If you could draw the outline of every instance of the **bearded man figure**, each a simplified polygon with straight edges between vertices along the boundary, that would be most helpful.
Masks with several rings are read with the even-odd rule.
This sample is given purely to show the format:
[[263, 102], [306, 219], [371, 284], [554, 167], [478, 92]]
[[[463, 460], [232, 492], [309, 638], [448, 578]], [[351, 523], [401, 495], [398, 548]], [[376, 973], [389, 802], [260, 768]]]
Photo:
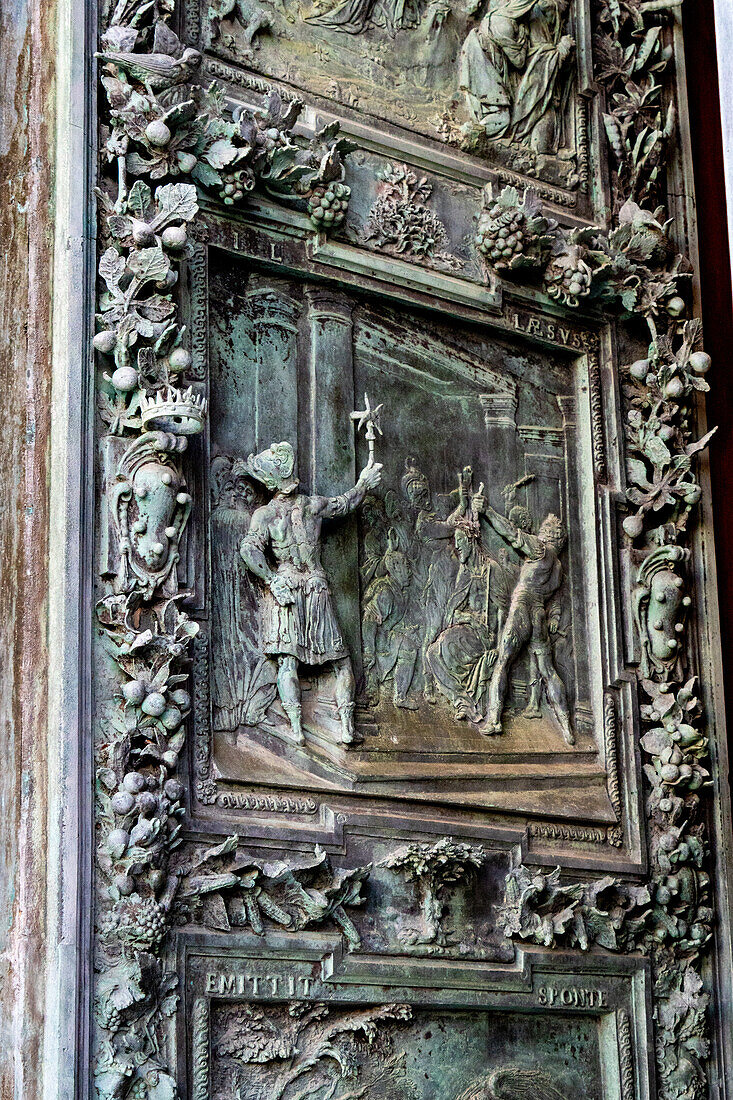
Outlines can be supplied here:
[[262, 651], [277, 662], [277, 690], [297, 743], [304, 743], [298, 663], [318, 667], [331, 663], [335, 672], [335, 702], [340, 720], [342, 744], [350, 744], [355, 740], [353, 719], [355, 684], [351, 660], [334, 611], [328, 581], [319, 556], [322, 522], [350, 514], [362, 503], [367, 493], [380, 483], [382, 465], [376, 462], [364, 467], [354, 488], [336, 497], [308, 496], [298, 492], [299, 483], [293, 472], [295, 461], [292, 445], [283, 441], [247, 459], [247, 473], [274, 494], [271, 500], [254, 512], [248, 533], [240, 544], [240, 553], [249, 570], [265, 582], [260, 622]]
[[555, 514], [547, 514], [536, 535], [523, 530], [505, 516], [494, 510], [482, 494], [473, 496], [473, 510], [485, 519], [502, 538], [524, 558], [500, 637], [497, 656], [489, 685], [487, 715], [480, 729], [484, 735], [491, 736], [502, 732], [501, 718], [507, 691], [509, 670], [525, 646], [529, 647], [533, 662], [545, 686], [548, 702], [567, 744], [575, 744], [565, 688], [554, 663], [551, 635], [557, 632], [559, 624], [559, 603], [554, 599], [563, 583], [563, 569], [559, 556], [567, 540], [565, 527]]

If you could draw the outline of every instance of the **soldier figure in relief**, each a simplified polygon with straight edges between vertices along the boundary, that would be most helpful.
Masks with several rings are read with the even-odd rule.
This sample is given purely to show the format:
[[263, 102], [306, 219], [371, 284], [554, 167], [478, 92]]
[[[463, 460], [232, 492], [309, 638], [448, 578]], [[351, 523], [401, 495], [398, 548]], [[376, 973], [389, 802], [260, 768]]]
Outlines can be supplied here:
[[551, 514], [544, 519], [536, 535], [522, 530], [508, 518], [493, 509], [481, 493], [473, 497], [473, 510], [485, 518], [499, 535], [524, 558], [500, 638], [497, 657], [489, 684], [487, 717], [480, 729], [487, 736], [502, 733], [501, 719], [508, 683], [508, 671], [525, 646], [529, 646], [532, 659], [545, 685], [548, 701], [566, 742], [571, 745], [575, 743], [565, 688], [554, 663], [550, 635], [558, 630], [560, 616], [556, 596], [562, 584], [563, 571], [559, 556], [566, 542], [566, 531], [558, 517]]
[[304, 741], [301, 719], [301, 699], [298, 663], [319, 667], [331, 663], [336, 674], [335, 701], [341, 724], [341, 740], [345, 745], [354, 742], [354, 702], [355, 684], [351, 661], [332, 604], [328, 581], [320, 559], [321, 524], [325, 521], [352, 513], [381, 479], [381, 463], [370, 463], [362, 471], [355, 487], [337, 497], [308, 496], [298, 492], [298, 480], [293, 476], [294, 453], [290, 443], [282, 442], [247, 460], [247, 473], [274, 493], [272, 499], [254, 512], [249, 530], [239, 549], [246, 566], [266, 583], [261, 613], [261, 643], [264, 654], [277, 661], [277, 689], [297, 744]]

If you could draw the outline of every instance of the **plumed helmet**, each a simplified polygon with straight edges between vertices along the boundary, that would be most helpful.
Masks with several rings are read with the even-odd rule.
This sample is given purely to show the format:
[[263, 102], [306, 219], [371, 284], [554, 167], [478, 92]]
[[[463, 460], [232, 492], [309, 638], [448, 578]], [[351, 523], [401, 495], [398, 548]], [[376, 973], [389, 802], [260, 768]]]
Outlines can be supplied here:
[[401, 486], [404, 494], [407, 496], [411, 488], [418, 486], [429, 492], [429, 484], [428, 479], [424, 472], [418, 467], [416, 458], [410, 455], [405, 460], [405, 472], [401, 479]]
[[250, 454], [246, 463], [246, 473], [263, 484], [269, 491], [277, 491], [290, 492], [297, 486], [297, 479], [293, 477], [295, 458], [292, 446], [287, 442], [273, 443], [268, 449], [256, 455]]

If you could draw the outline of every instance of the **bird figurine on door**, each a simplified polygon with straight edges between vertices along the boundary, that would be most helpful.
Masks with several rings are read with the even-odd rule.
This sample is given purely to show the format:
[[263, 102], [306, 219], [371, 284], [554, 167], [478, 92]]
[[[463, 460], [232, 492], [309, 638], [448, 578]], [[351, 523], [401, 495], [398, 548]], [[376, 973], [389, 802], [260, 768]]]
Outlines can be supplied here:
[[122, 71], [129, 78], [143, 85], [151, 96], [188, 81], [201, 62], [202, 56], [198, 50], [190, 47], [184, 48], [177, 35], [162, 23], [157, 23], [152, 52], [148, 53], [110, 50], [94, 54], [98, 58]]

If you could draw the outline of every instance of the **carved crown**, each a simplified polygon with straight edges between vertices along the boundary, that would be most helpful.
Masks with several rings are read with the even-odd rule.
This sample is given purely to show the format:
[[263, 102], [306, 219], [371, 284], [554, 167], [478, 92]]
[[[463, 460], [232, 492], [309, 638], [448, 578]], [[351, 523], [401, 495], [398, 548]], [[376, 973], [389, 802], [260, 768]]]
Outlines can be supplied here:
[[201, 431], [207, 408], [207, 402], [205, 397], [194, 392], [192, 386], [183, 391], [169, 385], [165, 390], [158, 390], [154, 395], [144, 396], [141, 400], [141, 420], [144, 428], [166, 431], [179, 435], [193, 435]]

